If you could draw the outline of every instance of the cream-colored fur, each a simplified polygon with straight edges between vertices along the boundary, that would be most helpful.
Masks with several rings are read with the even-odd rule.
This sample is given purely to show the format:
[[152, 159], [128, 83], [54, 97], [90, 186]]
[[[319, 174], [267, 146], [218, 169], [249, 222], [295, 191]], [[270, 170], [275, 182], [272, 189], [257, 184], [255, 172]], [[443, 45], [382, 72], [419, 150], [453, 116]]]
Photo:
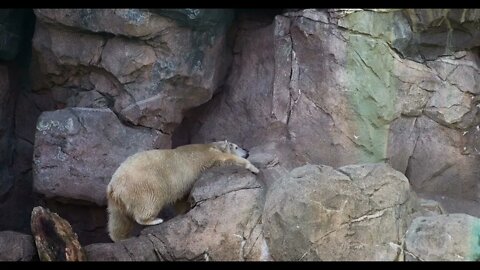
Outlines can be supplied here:
[[207, 144], [193, 144], [181, 146], [174, 149], [152, 150], [137, 153], [126, 159], [114, 173], [110, 182], [107, 187], [108, 209], [109, 216], [108, 227], [110, 238], [115, 242], [127, 238], [133, 226], [135, 221], [142, 225], [155, 225], [164, 221], [157, 217], [161, 209], [167, 204], [175, 202], [189, 192], [196, 180], [204, 170], [214, 166], [227, 165], [236, 165], [241, 166], [255, 173], [260, 171], [245, 158], [249, 153], [234, 144], [226, 141], [220, 141]]

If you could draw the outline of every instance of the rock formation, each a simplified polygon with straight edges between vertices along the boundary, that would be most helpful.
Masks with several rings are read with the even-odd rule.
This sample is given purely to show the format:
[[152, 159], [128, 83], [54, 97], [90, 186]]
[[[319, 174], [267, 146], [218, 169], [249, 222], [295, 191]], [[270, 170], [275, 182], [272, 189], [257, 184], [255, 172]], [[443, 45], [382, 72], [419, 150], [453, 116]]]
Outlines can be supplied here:
[[[478, 247], [473, 244], [479, 234], [475, 226], [479, 217], [480, 131], [480, 11], [476, 9], [302, 9], [255, 10], [199, 9], [40, 9], [0, 12], [0, 92], [0, 155], [0, 231], [15, 231], [30, 234], [30, 213], [34, 205], [41, 205], [66, 218], [90, 260], [477, 260]], [[136, 236], [119, 243], [111, 243], [106, 232], [105, 188], [117, 165], [137, 151], [229, 139], [250, 150], [250, 160], [262, 171], [256, 176], [238, 168], [207, 171], [191, 191], [188, 212], [177, 213], [170, 206], [160, 213], [166, 222], [157, 226], [136, 228]], [[10, 260], [33, 259], [22, 245], [3, 257]], [[438, 249], [438, 241], [451, 241]], [[470, 234], [458, 235], [467, 229]]]

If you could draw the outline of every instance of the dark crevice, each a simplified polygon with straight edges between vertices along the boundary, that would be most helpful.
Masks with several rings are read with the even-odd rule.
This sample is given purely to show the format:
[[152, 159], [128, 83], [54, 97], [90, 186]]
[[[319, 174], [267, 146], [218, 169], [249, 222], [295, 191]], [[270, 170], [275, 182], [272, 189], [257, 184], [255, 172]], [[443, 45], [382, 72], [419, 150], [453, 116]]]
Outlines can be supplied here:
[[[212, 98], [205, 103], [184, 112], [184, 117], [181, 123], [176, 127], [172, 133], [172, 148], [191, 143], [197, 143], [192, 140], [193, 135], [197, 133], [200, 129], [204, 122], [203, 118], [222, 104], [227, 102], [229, 98], [229, 91], [227, 83], [235, 70], [232, 70], [235, 56], [242, 52], [235, 51], [235, 45], [243, 31], [250, 31], [268, 26], [273, 23], [276, 16], [288, 11], [284, 9], [236, 9], [233, 23], [227, 31], [226, 36], [227, 47], [233, 57], [229, 65], [224, 80], [216, 90], [215, 88]], [[228, 138], [216, 138], [213, 140], [222, 140]]]
[[[0, 151], [7, 155], [0, 157], [0, 191], [7, 185], [7, 190], [0, 202], [0, 230], [11, 230], [30, 234], [30, 214], [33, 207], [32, 177], [31, 168], [24, 168], [22, 161], [29, 159], [32, 153], [25, 153], [17, 150], [17, 141], [22, 140], [32, 143], [29, 139], [15, 137], [19, 133], [15, 131], [20, 128], [16, 124], [18, 101], [21, 94], [30, 91], [30, 83], [29, 70], [31, 59], [31, 43], [34, 31], [35, 17], [32, 9], [8, 9], [0, 11], [2, 20], [0, 24], [3, 28], [2, 45], [0, 52], [0, 66], [6, 67], [8, 74], [8, 80], [7, 99], [2, 100], [2, 108], [0, 112], [2, 128], [6, 128], [6, 133], [0, 135], [2, 143], [6, 138], [7, 146], [0, 145]], [[29, 157], [21, 158], [19, 152]], [[2, 112], [7, 114], [1, 116]]]
[[418, 133], [416, 137], [414, 146], [410, 155], [408, 159], [407, 164], [405, 171], [405, 175], [411, 184], [411, 181], [412, 165], [414, 161], [414, 156], [416, 153], [416, 149], [418, 142], [419, 141], [421, 132], [418, 130], [416, 129], [418, 128], [417, 125], [418, 118], [416, 117], [414, 121], [413, 128], [413, 132], [417, 132]]

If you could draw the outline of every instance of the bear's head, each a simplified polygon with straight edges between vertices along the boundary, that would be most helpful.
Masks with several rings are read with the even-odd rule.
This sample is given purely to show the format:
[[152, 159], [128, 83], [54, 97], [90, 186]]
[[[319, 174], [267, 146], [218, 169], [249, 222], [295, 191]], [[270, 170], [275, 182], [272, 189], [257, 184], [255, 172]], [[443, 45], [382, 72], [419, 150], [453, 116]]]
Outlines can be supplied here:
[[247, 150], [243, 149], [237, 145], [226, 140], [222, 141], [219, 141], [211, 143], [212, 146], [222, 152], [232, 154], [243, 158], [247, 158], [249, 156], [249, 152]]

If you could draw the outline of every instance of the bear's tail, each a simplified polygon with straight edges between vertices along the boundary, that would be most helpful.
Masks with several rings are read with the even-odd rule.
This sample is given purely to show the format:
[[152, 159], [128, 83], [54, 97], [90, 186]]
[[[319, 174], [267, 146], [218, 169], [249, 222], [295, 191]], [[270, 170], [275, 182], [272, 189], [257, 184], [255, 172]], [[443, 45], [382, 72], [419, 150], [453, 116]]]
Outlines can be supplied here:
[[120, 207], [116, 201], [108, 195], [108, 211], [109, 215], [108, 224], [108, 232], [110, 237], [114, 242], [118, 242], [120, 240], [128, 238], [129, 235], [134, 225], [134, 221], [129, 217], [125, 214], [125, 210]]

